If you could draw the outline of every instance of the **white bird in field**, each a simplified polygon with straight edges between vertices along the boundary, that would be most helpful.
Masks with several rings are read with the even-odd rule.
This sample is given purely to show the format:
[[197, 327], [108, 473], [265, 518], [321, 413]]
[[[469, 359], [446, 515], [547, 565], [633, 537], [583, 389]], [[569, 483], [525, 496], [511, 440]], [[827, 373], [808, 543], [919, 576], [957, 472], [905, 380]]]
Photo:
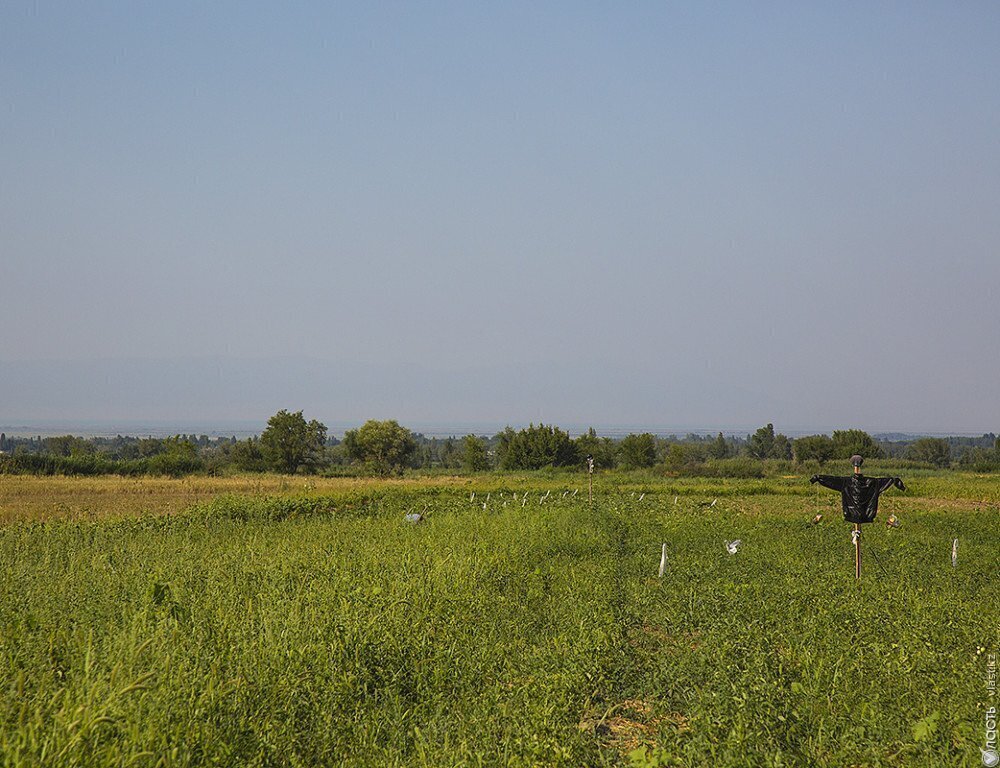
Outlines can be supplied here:
[[418, 513], [407, 513], [404, 518], [406, 522], [413, 523], [419, 523], [424, 521], [425, 519], [422, 514]]
[[725, 540], [725, 545], [727, 550], [730, 555], [735, 555], [743, 542], [739, 539], [733, 541]]

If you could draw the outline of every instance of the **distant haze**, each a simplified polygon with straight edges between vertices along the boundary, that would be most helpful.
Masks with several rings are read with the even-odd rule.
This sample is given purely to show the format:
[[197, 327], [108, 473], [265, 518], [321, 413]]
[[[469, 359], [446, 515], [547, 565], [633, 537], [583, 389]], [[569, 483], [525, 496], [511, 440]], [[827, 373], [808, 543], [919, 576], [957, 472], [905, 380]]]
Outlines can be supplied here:
[[0, 423], [55, 422], [261, 423], [281, 407], [336, 425], [384, 417], [418, 424], [587, 424], [749, 429], [771, 421], [786, 432], [858, 427], [874, 431], [979, 432], [1000, 430], [998, 287], [1000, 283], [1000, 6], [994, 3], [601, 5], [570, 3], [326, 4], [185, 3], [49, 5], [14, 1], [0, 10]]

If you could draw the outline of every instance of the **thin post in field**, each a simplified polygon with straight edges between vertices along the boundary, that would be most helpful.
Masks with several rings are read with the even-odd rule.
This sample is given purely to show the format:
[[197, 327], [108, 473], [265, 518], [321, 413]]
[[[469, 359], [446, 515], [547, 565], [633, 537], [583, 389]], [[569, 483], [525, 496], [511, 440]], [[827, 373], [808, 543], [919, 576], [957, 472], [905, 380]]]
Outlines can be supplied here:
[[951, 558], [953, 567], [957, 567], [958, 551], [958, 538], [954, 538], [952, 545], [952, 549]]
[[852, 533], [852, 538], [855, 548], [856, 570], [856, 579], [861, 579], [861, 553], [860, 536], [861, 532], [859, 523], [855, 523]]
[[586, 459], [588, 470], [588, 488], [589, 504], [592, 505], [593, 499], [593, 485], [592, 481], [594, 465], [594, 460], [592, 455], [588, 455]]
[[667, 563], [667, 544], [663, 542], [662, 546], [660, 563], [659, 568], [659, 578], [662, 578], [665, 572], [666, 567]]

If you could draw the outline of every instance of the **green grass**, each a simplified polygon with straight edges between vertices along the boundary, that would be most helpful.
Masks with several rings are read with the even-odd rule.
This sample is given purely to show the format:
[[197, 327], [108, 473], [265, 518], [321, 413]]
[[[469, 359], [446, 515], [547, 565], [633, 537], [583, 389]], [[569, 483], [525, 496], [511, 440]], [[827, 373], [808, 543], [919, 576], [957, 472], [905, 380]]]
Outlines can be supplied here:
[[[910, 494], [885, 499], [904, 527], [866, 526], [865, 577], [856, 584], [848, 526], [838, 519], [835, 494], [816, 494], [800, 477], [759, 480], [601, 478], [593, 509], [578, 478], [477, 478], [475, 500], [452, 487], [387, 487], [285, 497], [221, 497], [175, 516], [95, 522], [17, 523], [0, 530], [0, 766], [225, 766], [692, 765], [936, 766], [980, 764], [986, 652], [997, 652], [997, 490], [987, 478], [915, 477]], [[415, 526], [402, 522], [404, 512], [424, 510], [428, 522]], [[666, 577], [656, 578], [662, 541], [670, 552]], [[727, 556], [722, 540], [742, 538], [739, 555]], [[950, 544], [960, 537], [959, 568], [950, 567]], [[816, 528], [807, 523], [818, 507], [827, 518]], [[530, 489], [525, 507], [509, 496]]]

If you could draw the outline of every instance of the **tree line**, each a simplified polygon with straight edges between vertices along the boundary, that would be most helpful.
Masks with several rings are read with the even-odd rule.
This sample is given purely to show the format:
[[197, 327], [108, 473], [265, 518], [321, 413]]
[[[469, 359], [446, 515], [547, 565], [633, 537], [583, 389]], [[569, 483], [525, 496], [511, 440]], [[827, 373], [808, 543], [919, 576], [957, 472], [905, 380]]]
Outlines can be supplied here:
[[0, 473], [62, 474], [179, 475], [194, 473], [258, 472], [387, 475], [408, 469], [477, 472], [582, 467], [590, 456], [596, 468], [631, 470], [657, 468], [669, 473], [744, 476], [760, 476], [768, 462], [812, 463], [819, 466], [857, 454], [867, 457], [909, 461], [933, 467], [954, 467], [983, 472], [1000, 470], [1000, 441], [992, 432], [979, 438], [962, 437], [879, 440], [862, 430], [852, 429], [791, 439], [768, 424], [745, 436], [716, 434], [657, 437], [650, 433], [630, 434], [618, 439], [598, 435], [593, 428], [575, 438], [557, 426], [540, 424], [517, 430], [509, 427], [496, 434], [438, 438], [415, 433], [393, 420], [371, 420], [337, 438], [330, 435], [326, 426], [315, 419], [307, 420], [301, 411], [282, 410], [273, 415], [260, 435], [243, 440], [203, 435], [179, 435], [168, 438], [106, 437], [84, 438], [70, 435], [32, 438], [0, 436]]

